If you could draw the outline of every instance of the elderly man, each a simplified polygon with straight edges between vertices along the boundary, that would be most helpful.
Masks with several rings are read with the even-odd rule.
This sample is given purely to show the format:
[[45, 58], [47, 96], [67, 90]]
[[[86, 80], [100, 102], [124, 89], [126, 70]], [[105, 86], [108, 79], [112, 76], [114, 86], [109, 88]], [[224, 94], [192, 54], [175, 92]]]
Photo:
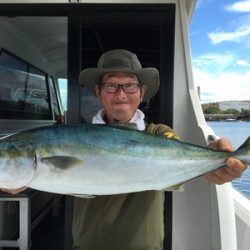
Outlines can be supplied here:
[[[73, 249], [102, 250], [163, 250], [164, 228], [163, 221], [164, 199], [164, 191], [148, 191], [147, 192], [97, 197], [93, 199], [84, 199], [76, 198], [75, 202], [73, 228]], [[92, 123], [135, 123], [138, 129], [151, 133], [158, 134], [170, 138], [178, 138], [172, 129], [163, 124], [145, 123], [143, 112], [138, 109], [140, 102], [148, 100], [155, 95], [159, 87], [159, 74], [156, 68], [142, 68], [140, 63], [136, 55], [126, 50], [113, 50], [105, 53], [100, 57], [97, 68], [91, 68], [83, 70], [80, 75], [80, 82], [84, 85], [101, 101], [103, 108], [96, 115], [93, 119]], [[230, 181], [240, 176], [247, 166], [236, 159], [231, 158], [227, 160], [226, 167], [206, 176], [207, 180], [213, 183], [220, 184]], [[234, 150], [231, 145], [226, 139], [221, 139], [211, 143], [211, 147], [230, 151]]]

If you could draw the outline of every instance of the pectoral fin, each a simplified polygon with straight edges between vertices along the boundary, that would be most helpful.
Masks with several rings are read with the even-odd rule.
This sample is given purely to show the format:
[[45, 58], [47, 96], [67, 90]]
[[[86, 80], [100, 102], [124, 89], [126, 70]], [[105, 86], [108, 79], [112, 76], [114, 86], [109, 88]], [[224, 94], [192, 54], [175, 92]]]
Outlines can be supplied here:
[[50, 164], [54, 166], [57, 170], [58, 169], [64, 170], [73, 167], [78, 164], [82, 163], [82, 160], [81, 160], [77, 158], [66, 156], [53, 156], [51, 157], [47, 157], [41, 158], [41, 161], [46, 164]]

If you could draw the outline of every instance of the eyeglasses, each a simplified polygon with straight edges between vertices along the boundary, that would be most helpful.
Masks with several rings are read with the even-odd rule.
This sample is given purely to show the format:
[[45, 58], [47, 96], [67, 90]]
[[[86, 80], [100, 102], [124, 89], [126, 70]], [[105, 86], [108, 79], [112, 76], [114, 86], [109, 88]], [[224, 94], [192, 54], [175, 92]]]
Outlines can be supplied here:
[[120, 88], [126, 93], [128, 94], [132, 94], [136, 93], [140, 85], [139, 83], [129, 83], [121, 84], [108, 82], [104, 82], [102, 85], [103, 89], [106, 93], [114, 93], [118, 92]]

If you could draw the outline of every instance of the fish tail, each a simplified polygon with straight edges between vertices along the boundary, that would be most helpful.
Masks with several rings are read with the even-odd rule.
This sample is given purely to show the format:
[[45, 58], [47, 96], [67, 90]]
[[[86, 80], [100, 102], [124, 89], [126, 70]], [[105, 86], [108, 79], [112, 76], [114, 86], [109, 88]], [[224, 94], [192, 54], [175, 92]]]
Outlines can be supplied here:
[[245, 142], [238, 148], [238, 150], [242, 150], [243, 149], [249, 151], [250, 151], [250, 135]]
[[241, 155], [239, 156], [243, 156], [239, 158], [246, 163], [248, 165], [250, 165], [250, 135], [245, 142], [236, 150], [236, 154]]

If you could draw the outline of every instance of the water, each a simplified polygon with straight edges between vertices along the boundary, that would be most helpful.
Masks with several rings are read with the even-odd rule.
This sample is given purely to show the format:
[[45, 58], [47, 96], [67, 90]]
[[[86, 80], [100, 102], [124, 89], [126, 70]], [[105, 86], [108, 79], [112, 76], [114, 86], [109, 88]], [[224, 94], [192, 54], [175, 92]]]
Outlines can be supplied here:
[[[237, 121], [231, 122], [224, 122], [221, 121], [217, 122], [207, 122], [210, 127], [214, 130], [215, 134], [221, 137], [224, 137], [229, 138], [233, 146], [233, 147], [237, 149], [250, 135], [250, 122]], [[242, 176], [242, 177], [233, 181], [233, 186], [244, 195], [249, 199], [250, 199], [250, 166], [249, 166]]]

